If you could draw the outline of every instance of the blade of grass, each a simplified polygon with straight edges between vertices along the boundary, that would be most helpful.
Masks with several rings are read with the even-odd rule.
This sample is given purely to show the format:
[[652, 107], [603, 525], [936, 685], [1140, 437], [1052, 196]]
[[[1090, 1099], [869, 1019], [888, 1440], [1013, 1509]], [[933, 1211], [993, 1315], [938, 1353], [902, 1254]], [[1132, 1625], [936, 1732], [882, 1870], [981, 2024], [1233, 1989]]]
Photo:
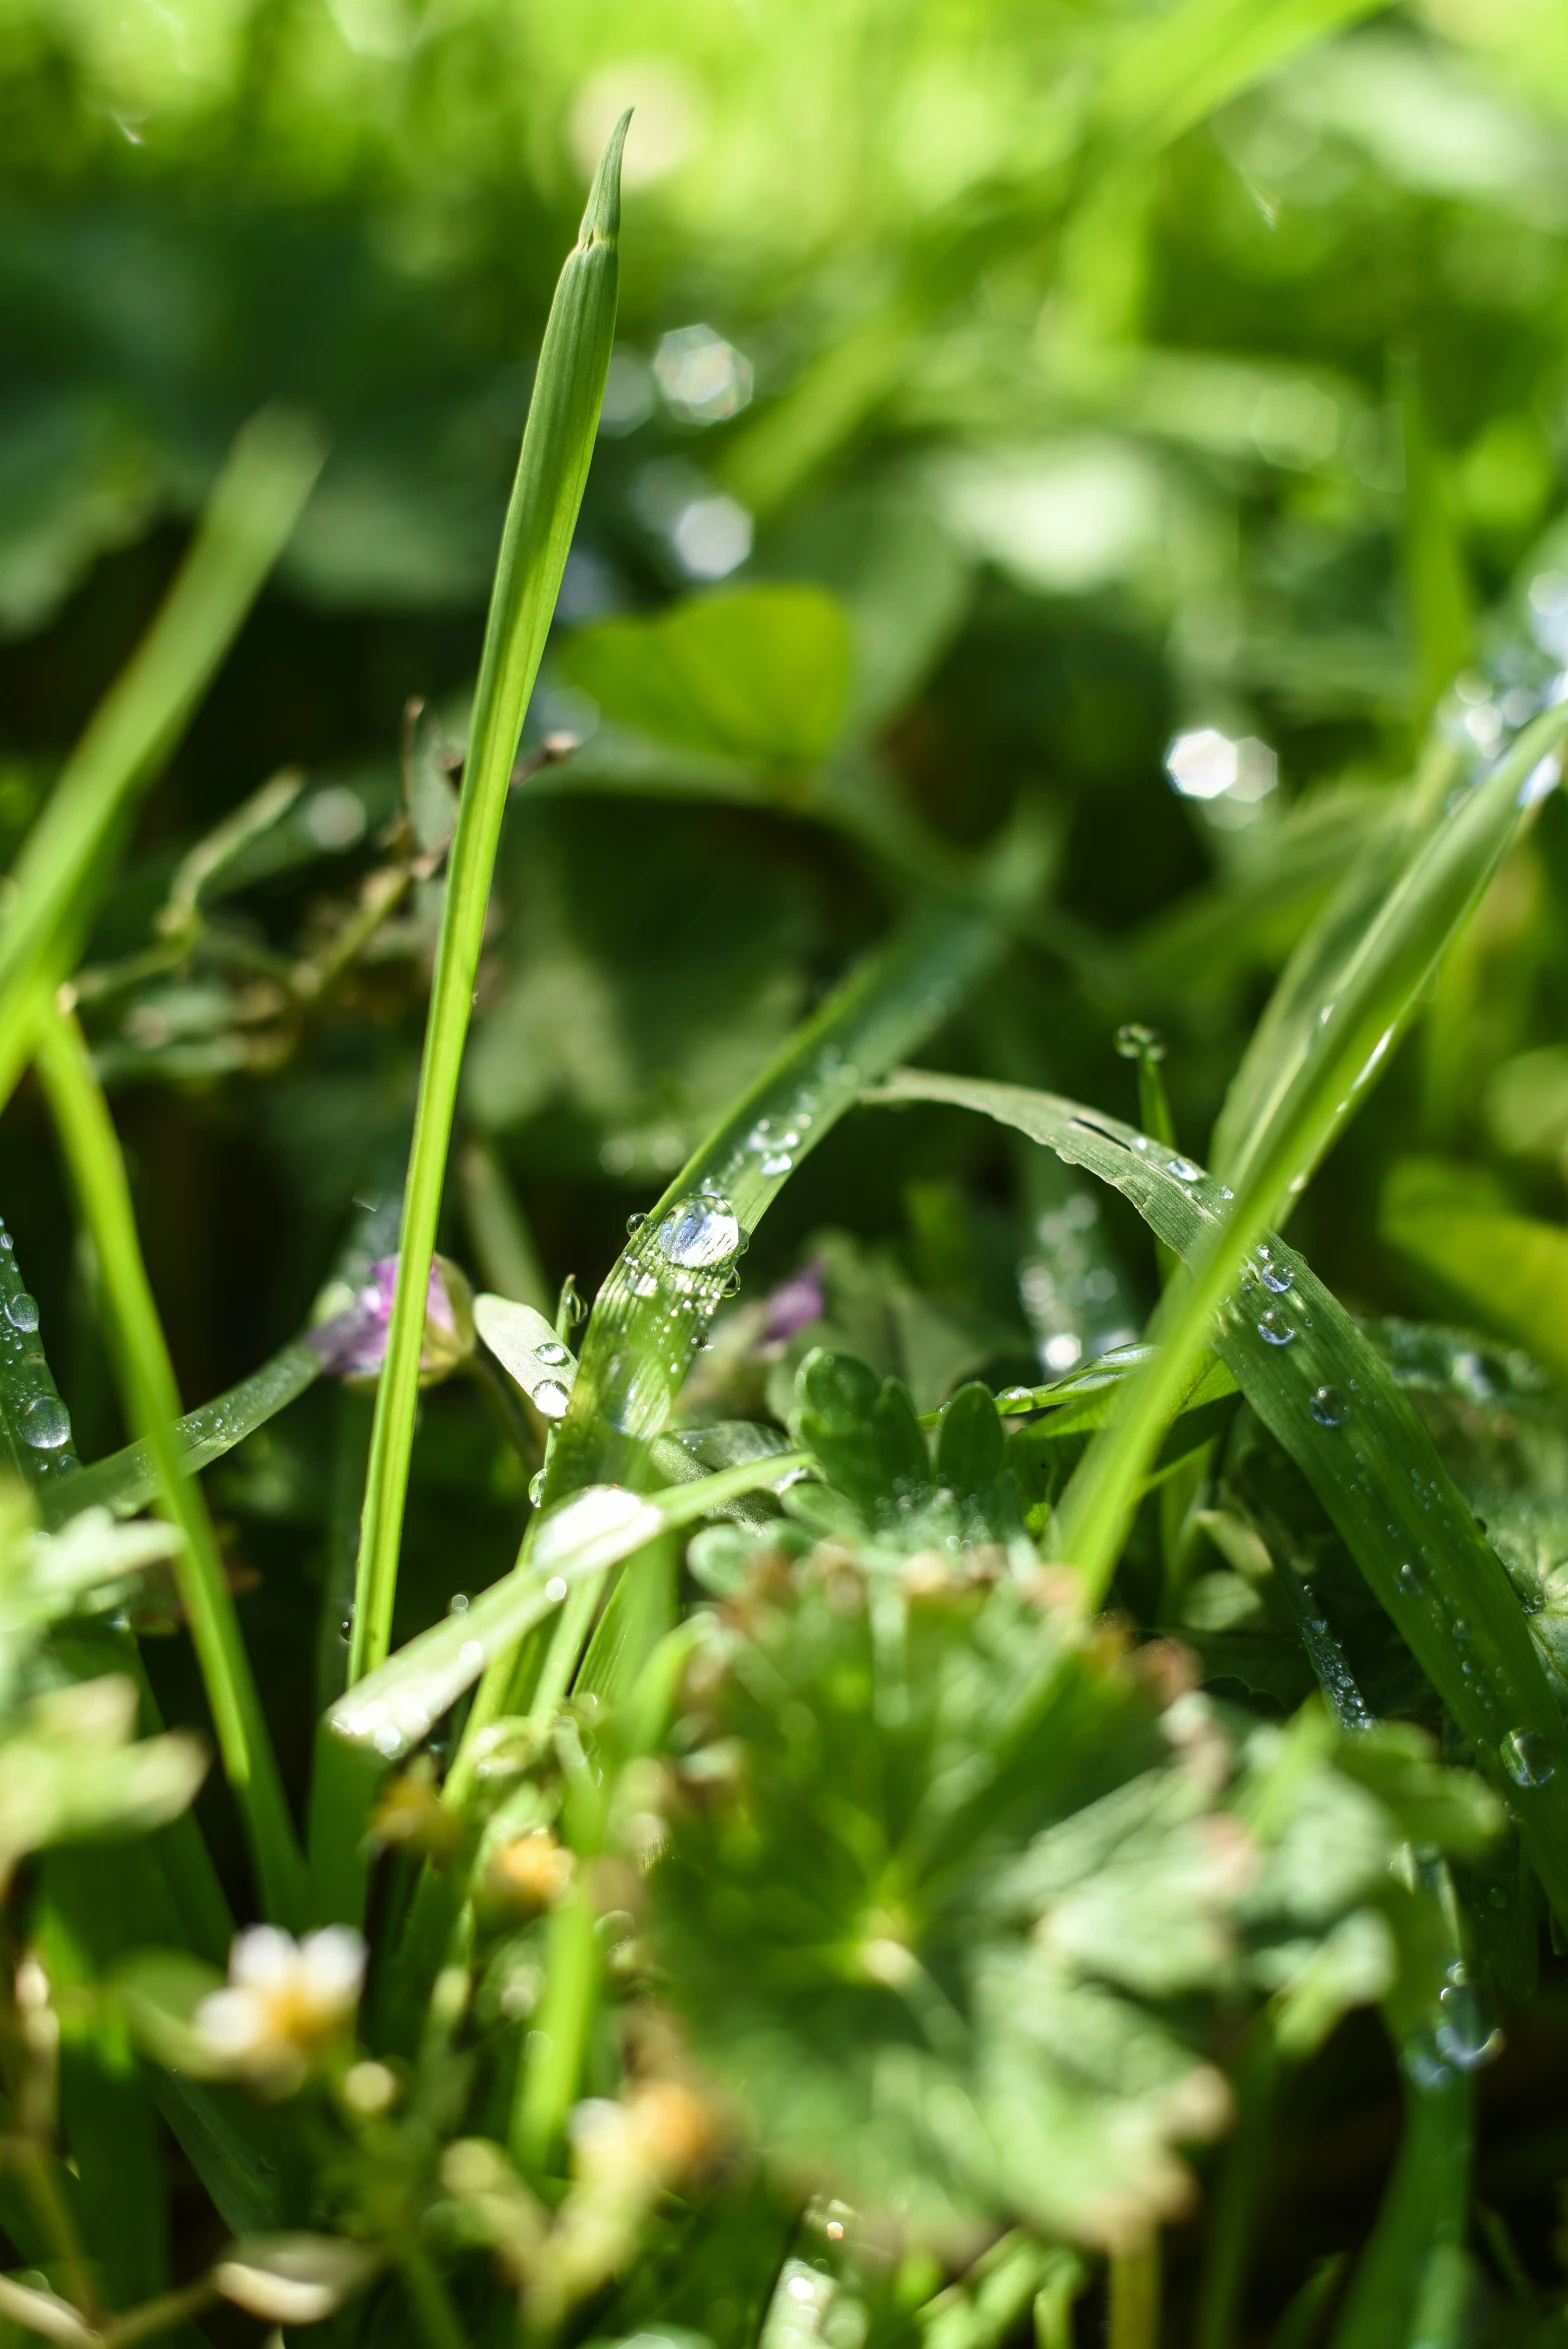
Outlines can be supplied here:
[[[921, 913], [857, 968], [781, 1051], [684, 1167], [619, 1257], [595, 1299], [566, 1412], [550, 1450], [543, 1495], [547, 1507], [586, 1483], [646, 1481], [643, 1447], [661, 1432], [717, 1306], [734, 1278], [741, 1249], [792, 1173], [855, 1103], [862, 1085], [921, 1042], [952, 1010], [1005, 943], [1003, 917], [943, 904]], [[550, 1684], [565, 1686], [586, 1638], [599, 1591], [586, 1584], [563, 1612], [552, 1638]], [[464, 1739], [508, 1707], [519, 1677], [515, 1652], [505, 1652], [487, 1669]]]
[[241, 1814], [265, 1912], [275, 1922], [293, 1926], [303, 1911], [303, 1871], [281, 1781], [212, 1526], [200, 1488], [186, 1475], [175, 1435], [179, 1393], [142, 1257], [120, 1144], [76, 1019], [51, 1005], [37, 1034], [37, 1064], [98, 1258], [118, 1341], [117, 1364], [128, 1418], [138, 1430], [158, 1476], [160, 1509], [184, 1536], [174, 1566], [225, 1768]]
[[[477, 1680], [491, 1652], [514, 1643], [523, 1631], [559, 1608], [573, 1584], [602, 1572], [664, 1532], [698, 1522], [732, 1497], [785, 1482], [807, 1464], [805, 1455], [791, 1452], [769, 1455], [644, 1497], [614, 1486], [590, 1487], [540, 1520], [529, 1558], [475, 1599], [466, 1612], [430, 1627], [348, 1691], [329, 1716], [330, 1727], [339, 1740], [393, 1762], [426, 1736], [436, 1720]], [[455, 1764], [447, 1798], [459, 1800], [466, 1784]]]
[[[294, 1340], [233, 1388], [175, 1421], [170, 1432], [185, 1475], [193, 1475], [223, 1456], [303, 1393], [321, 1372], [321, 1358], [305, 1340]], [[118, 1516], [135, 1515], [158, 1490], [158, 1472], [148, 1444], [138, 1441], [39, 1493], [40, 1514], [51, 1530], [88, 1507], [105, 1506]]]
[[349, 1679], [358, 1680], [388, 1652], [415, 1414], [425, 1306], [458, 1086], [497, 845], [519, 737], [560, 586], [591, 459], [613, 336], [617, 300], [620, 161], [628, 117], [623, 118], [607, 147], [585, 210], [579, 239], [562, 272], [546, 329], [490, 605], [434, 973], [399, 1247], [399, 1273], [373, 1429], [357, 1575]]
[[244, 427], [214, 488], [190, 550], [145, 638], [96, 711], [19, 853], [11, 877], [16, 886], [0, 928], [0, 1103], [7, 1099], [28, 1056], [28, 1040], [41, 1009], [39, 994], [63, 977], [107, 877], [106, 860], [118, 820], [172, 751], [287, 540], [319, 470], [323, 451], [314, 430], [297, 415], [268, 409]]
[[1159, 1313], [1159, 1353], [1072, 1477], [1058, 1518], [1060, 1554], [1083, 1569], [1096, 1596], [1107, 1587], [1150, 1461], [1208, 1346], [1211, 1328], [1248, 1250], [1261, 1240], [1349, 1118], [1450, 942], [1469, 915], [1557, 769], [1557, 748], [1568, 725], [1568, 704], [1560, 704], [1527, 727], [1493, 773], [1450, 810], [1419, 845], [1338, 966], [1330, 993], [1314, 1010], [1309, 997], [1301, 1005], [1300, 1044], [1251, 1135], [1236, 1175], [1238, 1196], [1217, 1185], [1205, 1243], [1189, 1257], [1189, 1279], [1172, 1286]]
[[[1446, 1471], [1425, 1427], [1370, 1342], [1295, 1250], [1269, 1234], [1242, 1273], [1237, 1294], [1220, 1296], [1204, 1330], [1255, 1412], [1301, 1468], [1371, 1587], [1519, 1824], [1526, 1849], [1559, 1918], [1568, 1920], [1568, 1733], [1505, 1570]], [[1114, 1186], [1184, 1260], [1213, 1262], [1213, 1233], [1226, 1227], [1223, 1189], [1183, 1159], [1177, 1173], [1165, 1151], [1119, 1121], [1059, 1097], [976, 1080], [902, 1070], [872, 1098], [884, 1101], [946, 1101], [990, 1115]], [[1087, 1574], [1086, 1602], [1097, 1603], [1105, 1582]]]

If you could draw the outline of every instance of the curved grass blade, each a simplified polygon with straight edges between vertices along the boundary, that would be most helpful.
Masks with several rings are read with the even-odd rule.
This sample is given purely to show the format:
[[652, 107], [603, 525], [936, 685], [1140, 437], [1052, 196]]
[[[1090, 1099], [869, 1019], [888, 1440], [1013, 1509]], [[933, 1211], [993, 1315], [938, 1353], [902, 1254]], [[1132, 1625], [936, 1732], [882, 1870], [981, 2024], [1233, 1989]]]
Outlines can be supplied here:
[[357, 1575], [349, 1677], [357, 1681], [388, 1652], [416, 1405], [425, 1306], [458, 1084], [497, 846], [521, 727], [551, 621], [587, 477], [609, 361], [617, 303], [621, 155], [628, 115], [610, 139], [591, 191], [577, 244], [563, 267], [547, 325], [492, 593], [434, 973], [399, 1248], [399, 1273], [373, 1429]]
[[[940, 905], [918, 915], [850, 975], [754, 1083], [673, 1182], [619, 1257], [595, 1299], [566, 1413], [550, 1450], [542, 1499], [548, 1507], [584, 1484], [645, 1481], [644, 1447], [661, 1433], [718, 1304], [738, 1278], [737, 1261], [752, 1232], [794, 1170], [857, 1101], [863, 1084], [921, 1042], [953, 1009], [1005, 942], [1002, 917]], [[598, 1588], [585, 1584], [562, 1615], [552, 1643], [553, 1680], [568, 1673], [587, 1635]], [[488, 1670], [470, 1724], [481, 1723], [508, 1704], [515, 1660], [508, 1655]]]
[[296, 415], [269, 409], [244, 427], [212, 492], [192, 545], [147, 635], [94, 714], [15, 861], [15, 890], [0, 928], [0, 1102], [7, 1098], [28, 1055], [36, 992], [65, 976], [77, 940], [108, 877], [103, 864], [116, 821], [173, 749], [291, 532], [321, 465], [323, 450], [312, 428]]
[[[183, 1475], [190, 1477], [223, 1456], [303, 1393], [321, 1372], [320, 1356], [304, 1339], [291, 1342], [233, 1388], [178, 1419], [170, 1430]], [[69, 1479], [47, 1484], [40, 1494], [40, 1514], [51, 1531], [88, 1507], [106, 1507], [116, 1516], [129, 1516], [142, 1509], [158, 1490], [158, 1473], [147, 1443], [138, 1441], [80, 1471]]]
[[1150, 1462], [1209, 1345], [1209, 1333], [1248, 1248], [1259, 1242], [1347, 1121], [1452, 938], [1468, 917], [1528, 814], [1558, 778], [1557, 747], [1568, 725], [1568, 703], [1560, 703], [1526, 728], [1492, 774], [1449, 811], [1421, 844], [1336, 967], [1333, 993], [1317, 1007], [1250, 1137], [1238, 1175], [1239, 1197], [1219, 1185], [1204, 1245], [1191, 1252], [1189, 1281], [1174, 1285], [1160, 1313], [1160, 1353], [1072, 1479], [1058, 1522], [1063, 1554], [1081, 1566], [1096, 1592], [1107, 1586]]
[[666, 1531], [693, 1523], [735, 1497], [787, 1480], [809, 1463], [802, 1453], [771, 1454], [646, 1497], [609, 1485], [588, 1488], [538, 1522], [529, 1558], [476, 1599], [465, 1613], [433, 1625], [349, 1691], [329, 1717], [338, 1738], [393, 1761], [428, 1734], [435, 1721], [476, 1681], [493, 1651], [511, 1648], [525, 1631], [558, 1609], [573, 1584], [601, 1573]]
[[143, 1261], [119, 1142], [78, 1024], [49, 1001], [36, 1039], [38, 1067], [97, 1254], [118, 1338], [117, 1365], [130, 1421], [138, 1427], [157, 1475], [162, 1509], [184, 1538], [173, 1565], [213, 1718], [222, 1761], [241, 1813], [267, 1915], [277, 1922], [293, 1925], [301, 1918], [304, 1875], [283, 1788], [212, 1526], [200, 1488], [186, 1475], [174, 1434], [180, 1396]]
[[[1505, 1570], [1452, 1482], [1425, 1428], [1378, 1353], [1298, 1253], [1270, 1235], [1245, 1267], [1236, 1294], [1220, 1298], [1208, 1335], [1255, 1412], [1301, 1468], [1370, 1585], [1518, 1822], [1525, 1846], [1558, 1916], [1568, 1922], [1568, 1734]], [[1057, 1096], [976, 1080], [902, 1070], [872, 1098], [884, 1101], [945, 1101], [992, 1116], [1116, 1187], [1160, 1237], [1188, 1261], [1213, 1255], [1214, 1233], [1226, 1227], [1223, 1188], [1120, 1122]]]

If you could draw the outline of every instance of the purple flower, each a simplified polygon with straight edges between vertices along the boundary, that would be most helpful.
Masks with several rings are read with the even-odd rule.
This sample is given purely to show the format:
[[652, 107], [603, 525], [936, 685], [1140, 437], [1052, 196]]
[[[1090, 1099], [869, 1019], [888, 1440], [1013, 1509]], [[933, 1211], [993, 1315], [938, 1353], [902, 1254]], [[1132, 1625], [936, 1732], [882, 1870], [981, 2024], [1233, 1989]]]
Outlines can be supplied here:
[[765, 1319], [755, 1347], [759, 1356], [767, 1357], [782, 1354], [796, 1334], [822, 1318], [826, 1310], [824, 1282], [828, 1266], [825, 1257], [814, 1257], [772, 1292], [765, 1302]]
[[[320, 1356], [323, 1370], [353, 1380], [375, 1380], [383, 1365], [400, 1259], [392, 1256], [372, 1263], [368, 1278], [348, 1306], [307, 1333], [307, 1340]], [[457, 1267], [438, 1255], [431, 1264], [420, 1366], [422, 1385], [446, 1376], [473, 1350], [474, 1336], [468, 1283]]]

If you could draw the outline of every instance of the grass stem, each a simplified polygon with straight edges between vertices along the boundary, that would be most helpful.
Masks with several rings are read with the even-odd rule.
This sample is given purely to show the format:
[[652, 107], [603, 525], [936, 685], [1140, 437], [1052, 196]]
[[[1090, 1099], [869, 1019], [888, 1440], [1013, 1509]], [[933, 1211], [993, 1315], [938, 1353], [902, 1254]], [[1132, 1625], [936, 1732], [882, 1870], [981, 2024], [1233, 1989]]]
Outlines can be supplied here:
[[145, 1447], [158, 1481], [160, 1509], [184, 1537], [174, 1567], [210, 1706], [222, 1762], [242, 1816], [265, 1912], [276, 1923], [297, 1924], [303, 1905], [303, 1870], [276, 1763], [208, 1510], [199, 1486], [186, 1475], [175, 1428], [181, 1405], [169, 1352], [142, 1257], [122, 1151], [79, 1024], [52, 1004], [37, 1029], [37, 1063], [97, 1257], [118, 1341], [117, 1366], [128, 1417]]

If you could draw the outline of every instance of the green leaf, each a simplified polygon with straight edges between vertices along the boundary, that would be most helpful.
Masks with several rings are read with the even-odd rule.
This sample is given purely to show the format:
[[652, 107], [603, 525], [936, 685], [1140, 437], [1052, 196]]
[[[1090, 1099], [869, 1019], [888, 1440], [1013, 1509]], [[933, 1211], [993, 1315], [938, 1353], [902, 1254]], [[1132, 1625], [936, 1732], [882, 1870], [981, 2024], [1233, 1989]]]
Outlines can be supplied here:
[[560, 656], [562, 675], [593, 698], [605, 716], [683, 748], [772, 768], [795, 769], [814, 767], [835, 744], [844, 716], [851, 682], [852, 640], [848, 617], [834, 597], [811, 585], [751, 587], [684, 601], [653, 616], [612, 619], [574, 635]]
[[[1296, 1252], [1273, 1236], [1261, 1243], [1211, 1330], [1212, 1340], [1253, 1409], [1305, 1474], [1380, 1603], [1452, 1714], [1481, 1769], [1504, 1797], [1558, 1917], [1568, 1915], [1568, 1734], [1506, 1571], [1479, 1529], [1419, 1418], [1371, 1343]], [[1219, 1185], [1114, 1119], [1053, 1095], [906, 1069], [872, 1097], [883, 1100], [946, 1100], [992, 1116], [1099, 1176], [1126, 1196], [1160, 1238], [1189, 1261], [1207, 1247], [1227, 1208]]]
[[1496, 1182], [1437, 1160], [1411, 1159], [1398, 1162], [1385, 1177], [1377, 1219], [1380, 1237], [1407, 1258], [1477, 1320], [1526, 1348], [1561, 1377], [1568, 1377], [1568, 1229], [1508, 1212]]

